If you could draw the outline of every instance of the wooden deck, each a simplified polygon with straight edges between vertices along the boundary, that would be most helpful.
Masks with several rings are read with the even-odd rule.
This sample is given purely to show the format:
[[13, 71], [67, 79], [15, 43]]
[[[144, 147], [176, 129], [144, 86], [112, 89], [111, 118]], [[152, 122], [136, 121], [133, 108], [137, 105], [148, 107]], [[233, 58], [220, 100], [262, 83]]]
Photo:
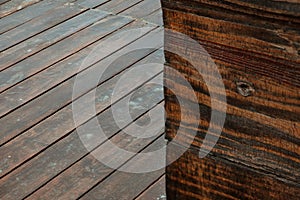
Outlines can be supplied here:
[[[83, 118], [82, 124], [88, 123], [91, 118], [97, 118], [108, 138], [120, 147], [136, 153], [143, 152], [158, 148], [165, 144], [163, 129], [157, 136], [146, 139], [134, 140], [124, 132], [133, 128], [132, 122], [122, 127], [118, 126], [112, 117], [111, 105], [126, 100], [126, 96], [132, 94], [130, 113], [135, 122], [145, 126], [149, 121], [149, 112], [164, 103], [162, 86], [146, 83], [155, 79], [162, 81], [162, 65], [149, 69], [150, 79], [136, 74], [135, 81], [142, 84], [129, 83], [124, 86], [124, 93], [111, 103], [112, 90], [120, 77], [133, 67], [147, 63], [163, 63], [161, 6], [158, 0], [25, 0], [0, 0], [1, 11], [0, 30], [0, 94], [0, 153], [0, 199], [94, 199], [165, 199], [165, 186], [164, 169], [148, 173], [128, 173], [110, 168], [97, 160], [83, 145], [77, 133], [72, 111], [72, 101], [77, 101], [93, 90], [97, 90], [94, 104], [97, 115]], [[147, 31], [128, 37], [124, 36], [119, 42], [105, 48], [94, 63], [84, 66], [86, 70], [98, 70], [111, 61], [115, 61], [108, 69], [95, 88], [85, 87], [76, 97], [72, 96], [75, 81], [81, 64], [93, 49], [103, 41], [126, 30], [142, 27]], [[140, 46], [141, 50], [122, 56], [125, 52]], [[94, 150], [100, 149], [106, 142], [104, 138], [102, 142], [95, 144]], [[155, 43], [155, 49], [143, 49], [143, 45]], [[111, 149], [104, 149], [103, 154], [109, 155]]]

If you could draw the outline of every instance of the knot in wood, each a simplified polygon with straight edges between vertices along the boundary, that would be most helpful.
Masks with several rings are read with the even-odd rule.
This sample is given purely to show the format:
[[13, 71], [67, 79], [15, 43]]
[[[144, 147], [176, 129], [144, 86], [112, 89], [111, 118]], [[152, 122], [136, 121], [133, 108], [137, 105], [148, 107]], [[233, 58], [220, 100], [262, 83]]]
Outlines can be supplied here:
[[255, 92], [255, 90], [252, 84], [244, 81], [237, 81], [236, 83], [237, 91], [239, 94], [245, 97], [247, 97], [251, 95]]

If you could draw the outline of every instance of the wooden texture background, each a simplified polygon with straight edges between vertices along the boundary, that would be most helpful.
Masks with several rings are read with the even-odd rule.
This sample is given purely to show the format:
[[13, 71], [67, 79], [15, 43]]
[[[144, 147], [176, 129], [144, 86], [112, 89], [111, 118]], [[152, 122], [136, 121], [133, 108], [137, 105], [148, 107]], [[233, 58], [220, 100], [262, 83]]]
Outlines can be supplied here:
[[[211, 115], [211, 105], [210, 92], [218, 93], [221, 89], [216, 86], [209, 92], [202, 77], [193, 67], [190, 63], [177, 55], [165, 52], [167, 65], [181, 72], [192, 85], [197, 96], [201, 112], [201, 120], [197, 122], [183, 122], [185, 126], [182, 133], [187, 137], [192, 137], [190, 123], [199, 123], [198, 132], [190, 149], [178, 160], [167, 168], [167, 194], [169, 199], [300, 199], [300, 70], [300, 1], [296, 0], [277, 1], [266, 0], [262, 1], [236, 0], [211, 1], [205, 0], [162, 0], [163, 14], [165, 27], [186, 34], [201, 44], [214, 60], [223, 79], [226, 91], [227, 102], [218, 102], [223, 105], [227, 105], [226, 118], [222, 133], [217, 144], [207, 157], [203, 159], [198, 158], [199, 149], [206, 134], [216, 134], [212, 132], [207, 132]], [[167, 112], [166, 135], [170, 141], [174, 137], [182, 117], [180, 107], [174, 94], [170, 90], [165, 89], [166, 108]], [[165, 68], [165, 82], [166, 86], [173, 84], [179, 90], [184, 91], [184, 87], [176, 82], [176, 74]], [[168, 44], [177, 48], [184, 48], [189, 45], [179, 38], [165, 39]], [[168, 149], [168, 159], [172, 158], [177, 147], [173, 146]], [[200, 56], [204, 52], [197, 52]], [[181, 145], [185, 145], [183, 140]]]

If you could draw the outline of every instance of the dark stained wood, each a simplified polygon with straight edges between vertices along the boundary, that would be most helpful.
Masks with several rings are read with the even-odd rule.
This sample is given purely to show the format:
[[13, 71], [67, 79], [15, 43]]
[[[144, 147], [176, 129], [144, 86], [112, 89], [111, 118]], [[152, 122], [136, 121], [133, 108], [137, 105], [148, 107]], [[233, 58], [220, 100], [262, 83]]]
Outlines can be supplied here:
[[[168, 167], [166, 171], [167, 193], [168, 199], [221, 199], [300, 199], [299, 184], [288, 182], [273, 177], [269, 174], [235, 162], [217, 157], [211, 156], [200, 159], [197, 151], [188, 150], [186, 153]], [[177, 148], [183, 148], [177, 145], [175, 146], [168, 146], [168, 155], [171, 159]], [[180, 169], [180, 173], [178, 173], [178, 169]]]
[[[163, 169], [152, 172], [146, 173], [126, 173], [121, 171], [117, 171], [113, 174], [108, 177], [102, 182], [100, 182], [96, 187], [92, 188], [89, 192], [80, 198], [84, 199], [100, 199], [104, 200], [109, 199], [133, 199], [137, 196], [142, 192], [144, 188], [151, 184], [164, 173], [164, 169]], [[145, 149], [145, 152], [156, 150], [163, 147], [166, 142], [164, 137], [160, 137]], [[134, 167], [144, 166], [142, 165], [148, 160], [144, 160], [135, 163]], [[119, 183], [129, 183], [130, 187], [128, 188], [124, 185]], [[130, 150], [130, 147], [126, 149]], [[122, 145], [121, 147], [126, 147]]]
[[[109, 34], [133, 21], [128, 18], [121, 17], [115, 16], [111, 16], [100, 21], [103, 23], [98, 23], [81, 31], [80, 31], [73, 35], [40, 52], [29, 58], [1, 72], [0, 87], [0, 91], [3, 91], [33, 75], [47, 68], [61, 60], [73, 54], [86, 47]], [[38, 59], [41, 57], [46, 58], [42, 60]], [[63, 51], [57, 51], [61, 49], [66, 49]], [[94, 40], [90, 40], [91, 37]], [[39, 61], [37, 63], [37, 58]], [[81, 38], [80, 40], [77, 38]]]
[[8, 15], [13, 13], [26, 7], [36, 3], [40, 1], [41, 0], [12, 0], [14, 1], [8, 1], [3, 3], [5, 4], [1, 4], [0, 17], [1, 18]]
[[5, 50], [14, 45], [41, 32], [50, 28], [68, 19], [77, 15], [85, 10], [85, 9], [75, 6], [62, 6], [60, 7], [59, 7], [49, 11], [43, 15], [40, 16], [28, 22], [21, 25], [16, 28], [5, 33], [0, 36], [2, 41], [0, 47], [0, 51], [1, 51]]
[[137, 200], [161, 200], [166, 199], [165, 186], [165, 175], [164, 175], [146, 190], [135, 199]]
[[[201, 120], [198, 122], [184, 121], [185, 126], [181, 134], [186, 136], [180, 141], [181, 145], [185, 145], [185, 138], [192, 138], [190, 123], [199, 124], [198, 132], [189, 151], [173, 164], [167, 168], [167, 190], [168, 198], [191, 199], [299, 199], [300, 183], [300, 92], [300, 67], [299, 53], [300, 31], [299, 2], [259, 1], [238, 0], [216, 1], [196, 0], [198, 1], [162, 0], [165, 27], [186, 34], [201, 44], [210, 55], [217, 66], [225, 87], [227, 102], [217, 102], [227, 107], [225, 124], [218, 142], [209, 155], [202, 160], [197, 157], [197, 153], [203, 142], [204, 137], [209, 133], [212, 137], [216, 132], [207, 132], [212, 112], [210, 93], [219, 94], [220, 87], [216, 85], [209, 91], [201, 75], [186, 60], [170, 53], [165, 52], [167, 64], [182, 73], [193, 87], [197, 96], [200, 109]], [[166, 133], [168, 140], [174, 138], [179, 124], [183, 118], [180, 117], [181, 110], [174, 95], [169, 89], [165, 90], [167, 118]], [[165, 38], [165, 45], [183, 49], [189, 47], [194, 50], [193, 54], [205, 57], [205, 52], [193, 48], [191, 44], [178, 38]], [[175, 85], [178, 91], [185, 91], [184, 86], [177, 82], [179, 78], [171, 71], [165, 68], [165, 85]], [[252, 90], [249, 95], [242, 92], [241, 83]], [[220, 114], [226, 114], [219, 110], [215, 110]], [[168, 154], [172, 157], [173, 148]], [[209, 78], [215, 81], [215, 76]]]
[[3, 70], [18, 62], [52, 45], [81, 30], [89, 26], [108, 15], [109, 14], [102, 11], [90, 10], [79, 15], [50, 29], [39, 34], [34, 37], [30, 38], [19, 44], [14, 46], [3, 52], [0, 56], [0, 62], [1, 70]]

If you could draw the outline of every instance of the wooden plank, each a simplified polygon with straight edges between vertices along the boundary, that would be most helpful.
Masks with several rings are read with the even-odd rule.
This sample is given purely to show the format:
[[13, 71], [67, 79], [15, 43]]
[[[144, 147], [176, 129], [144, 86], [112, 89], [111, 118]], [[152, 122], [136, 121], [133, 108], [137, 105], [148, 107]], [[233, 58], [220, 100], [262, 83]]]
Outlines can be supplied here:
[[[185, 142], [187, 138], [194, 140], [190, 150], [175, 164], [169, 167], [167, 171], [168, 198], [191, 199], [289, 199], [298, 199], [294, 192], [299, 190], [300, 170], [300, 134], [300, 97], [299, 88], [300, 84], [299, 57], [299, 14], [293, 12], [299, 8], [300, 4], [290, 4], [286, 2], [236, 0], [216, 1], [208, 1], [204, 0], [194, 1], [176, 0], [172, 1], [162, 0], [165, 27], [182, 33], [194, 39], [205, 48], [217, 66], [226, 90], [226, 101], [217, 101], [220, 106], [226, 107], [226, 113], [219, 108], [212, 108], [212, 94], [220, 96], [221, 86], [213, 85], [209, 91], [202, 75], [206, 75], [215, 83], [217, 78], [206, 74], [200, 74], [186, 60], [166, 52], [165, 56], [169, 66], [180, 71], [191, 84], [198, 99], [201, 117], [199, 121], [183, 120], [188, 116], [181, 117], [182, 109], [193, 110], [180, 107], [174, 95], [170, 90], [166, 89], [167, 130], [166, 135], [169, 140], [174, 138], [180, 122], [184, 123], [184, 128], [179, 133], [185, 135], [179, 143], [188, 147]], [[193, 45], [175, 37], [165, 38], [165, 45], [184, 50], [190, 48], [196, 51], [188, 53], [205, 58], [205, 52], [192, 48]], [[215, 137], [219, 135], [214, 128], [219, 128], [223, 131], [218, 141], [206, 159], [197, 158], [200, 147], [208, 150], [209, 145], [202, 147], [205, 136]], [[174, 85], [184, 96], [184, 86], [177, 82], [178, 78], [172, 71], [165, 69], [165, 86]], [[217, 127], [211, 119], [211, 113], [213, 109], [220, 115], [226, 116], [224, 127]], [[191, 124], [198, 127], [197, 135], [194, 139]], [[267, 9], [269, 2], [274, 3]], [[210, 125], [213, 129], [208, 131]]]
[[[274, 174], [278, 176], [282, 176], [291, 181], [295, 181], [300, 178], [299, 167], [300, 158], [299, 154], [300, 148], [299, 144], [300, 134], [300, 111], [299, 107], [300, 103], [300, 93], [297, 93], [300, 81], [295, 79], [299, 73], [296, 66], [290, 65], [289, 69], [276, 66], [276, 61], [269, 61], [260, 59], [258, 55], [253, 53], [250, 55], [241, 49], [239, 53], [228, 48], [212, 48], [212, 45], [208, 50], [212, 55], [222, 77], [225, 85], [227, 97], [227, 102], [220, 102], [220, 104], [227, 105], [226, 119], [222, 134], [218, 144], [215, 147], [213, 151], [216, 155], [238, 162], [246, 163], [254, 168], [264, 169], [268, 173]], [[183, 73], [190, 82], [194, 88], [198, 88], [195, 92], [199, 99], [201, 111], [201, 121], [199, 129], [200, 133], [194, 142], [195, 146], [200, 147], [209, 124], [211, 107], [209, 92], [204, 81], [193, 68], [193, 67], [183, 60], [166, 53], [166, 59], [172, 67]], [[166, 98], [170, 104], [167, 109], [170, 109], [170, 126], [178, 126], [178, 121], [180, 116], [176, 116], [176, 112], [179, 112], [179, 108], [169, 90], [166, 94]], [[241, 95], [237, 90], [237, 81], [246, 81], [256, 91], [248, 97]], [[184, 49], [187, 43], [173, 38], [169, 44]], [[165, 84], [172, 84], [176, 79], [176, 75], [169, 71], [166, 71], [166, 77], [170, 77]], [[174, 132], [169, 131], [170, 135], [170, 139], [174, 137]], [[216, 86], [212, 92], [217, 93], [219, 89]], [[253, 164], [253, 158], [256, 158], [256, 164]], [[251, 59], [257, 61], [256, 66]], [[190, 131], [187, 127], [185, 135]], [[196, 53], [201, 55], [201, 51]], [[180, 83], [177, 88], [181, 88]], [[286, 62], [287, 66], [291, 63]]]
[[1, 34], [12, 29], [41, 15], [42, 15], [52, 9], [60, 6], [64, 3], [70, 0], [53, 0], [51, 1], [41, 1], [17, 12], [16, 12], [12, 15], [5, 16], [4, 18], [0, 20], [0, 34]]
[[110, 1], [111, 0], [78, 0], [75, 2], [79, 4], [77, 5], [79, 5], [86, 8], [95, 8], [104, 4]]
[[[65, 39], [25, 60], [1, 72], [0, 77], [0, 91], [3, 91], [39, 72], [47, 68], [65, 58], [73, 54], [86, 47], [107, 35], [124, 26], [132, 21], [131, 19], [117, 16], [112, 16], [102, 20], [98, 23], [79, 32]], [[41, 60], [40, 58], [46, 58]]]
[[[83, 199], [100, 199], [104, 200], [109, 199], [133, 199], [146, 188], [161, 176], [164, 174], [164, 168], [159, 170], [147, 173], [128, 173], [120, 171], [116, 171], [116, 172], [112, 174], [103, 181], [97, 184], [97, 186], [93, 188], [89, 192], [80, 198]], [[166, 143], [166, 142], [163, 136], [157, 140], [146, 148], [143, 152], [150, 152], [162, 148]], [[134, 163], [134, 168], [139, 167], [143, 167], [147, 160], [145, 159]], [[127, 146], [123, 145], [121, 147], [125, 148]], [[125, 186], [130, 184], [130, 188]]]
[[[128, 188], [121, 184], [116, 184], [120, 186], [111, 188], [111, 184], [113, 186], [118, 178], [119, 183], [133, 183], [140, 179], [139, 183], [139, 187], [131, 187], [131, 190], [139, 190], [147, 185], [148, 181], [146, 182], [143, 178], [148, 175], [148, 180], [158, 175], [158, 172], [150, 174], [138, 174], [136, 175], [125, 173], [120, 173], [113, 169], [98, 161], [92, 154], [89, 154], [83, 158], [54, 179], [49, 182], [39, 190], [32, 194], [29, 198], [50, 199], [56, 198], [67, 199], [77, 199], [98, 183], [103, 181], [101, 185], [102, 190], [107, 192], [101, 192], [102, 199], [106, 199], [117, 198], [117, 194], [124, 195], [123, 190]], [[130, 125], [122, 131], [113, 136], [110, 141], [116, 144], [120, 148], [125, 149], [129, 151], [138, 153], [151, 143], [157, 137], [153, 137], [145, 139], [135, 140], [125, 132], [131, 132], [136, 130]], [[150, 149], [154, 144], [156, 148], [164, 144], [164, 142], [162, 135], [163, 131], [157, 134], [160, 135], [159, 141], [149, 146]], [[96, 153], [99, 152], [102, 154], [111, 150], [104, 149], [105, 143], [93, 151]], [[137, 119], [136, 123], [143, 125], [148, 122], [146, 121], [147, 115], [143, 115], [142, 117]], [[126, 194], [131, 196], [131, 198], [127, 197], [126, 199], [132, 199], [134, 196], [130, 190], [127, 190]], [[125, 163], [130, 157], [123, 159]], [[152, 119], [155, 120], [156, 116], [153, 116]], [[161, 121], [156, 124], [159, 125]], [[89, 199], [95, 199], [94, 197]]]
[[[299, 33], [299, 24], [300, 22], [299, 17], [275, 13], [261, 12], [261, 10], [256, 10], [248, 9], [244, 6], [235, 6], [228, 8], [225, 3], [212, 3], [212, 6], [207, 0], [202, 0], [197, 7], [195, 2], [184, 3], [183, 0], [181, 4], [171, 3], [167, 1], [162, 1], [162, 2], [165, 9], [164, 16], [166, 26], [171, 23], [185, 30], [183, 33], [193, 32], [197, 35], [193, 36], [203, 40], [210, 41], [230, 47], [234, 47], [238, 49], [242, 49], [271, 57], [272, 60], [280, 58], [289, 62], [294, 61], [299, 64], [300, 61], [298, 52], [300, 50], [297, 44], [300, 42]], [[300, 4], [299, 3], [292, 7], [300, 10]], [[190, 20], [185, 20], [182, 16], [186, 16]], [[201, 13], [199, 16], [192, 13]], [[223, 10], [218, 7], [222, 7], [226, 7]]]
[[163, 19], [162, 14], [162, 10], [161, 8], [157, 10], [147, 16], [143, 17], [143, 21], [144, 20], [151, 23], [161, 26], [163, 26]]
[[0, 0], [0, 5], [1, 5], [11, 0]]
[[[296, 183], [287, 182], [278, 178], [273, 177], [261, 171], [253, 169], [241, 163], [236, 163], [232, 161], [211, 156], [200, 159], [197, 151], [193, 151], [189, 150], [181, 157], [169, 166], [168, 166], [166, 171], [167, 197], [171, 199], [254, 199], [299, 199], [300, 197], [299, 189], [300, 189], [299, 183], [295, 184]], [[176, 145], [168, 145], [168, 159], [172, 159], [177, 148], [183, 148]]]
[[[20, 136], [0, 147], [2, 153], [4, 158], [0, 161], [1, 177], [8, 173], [21, 164], [46, 148], [51, 144], [71, 131], [74, 130], [75, 126], [72, 115], [72, 105], [69, 105], [32, 128], [27, 131]], [[99, 86], [101, 90], [96, 99], [99, 99], [96, 105], [97, 111], [100, 112], [110, 105], [110, 95], [115, 83], [124, 73], [121, 74]], [[159, 51], [138, 62], [136, 65], [146, 63], [150, 61], [162, 62], [162, 52]], [[127, 57], [127, 60], [122, 59], [123, 66], [121, 70], [130, 65], [137, 60], [143, 58], [147, 52], [144, 52], [142, 55], [137, 54], [137, 57]], [[69, 88], [70, 92], [60, 92], [70, 98], [71, 98], [73, 85], [71, 81]], [[43, 105], [46, 103], [42, 101], [35, 104], [36, 106]], [[153, 95], [159, 95], [161, 91], [156, 90], [156, 92], [152, 92]], [[110, 76], [114, 76], [116, 73], [113, 68]], [[60, 97], [54, 92], [54, 99], [58, 99]], [[158, 101], [163, 100], [161, 95], [157, 100]], [[82, 123], [89, 119], [86, 118], [82, 119]], [[105, 99], [103, 94], [107, 94]], [[24, 141], [29, 141], [25, 145]], [[138, 77], [135, 81], [139, 81]], [[156, 97], [151, 99], [156, 100]], [[53, 101], [51, 98], [49, 101]], [[102, 66], [100, 62], [100, 66]]]
[[5, 33], [0, 36], [1, 43], [0, 44], [0, 51], [3, 51], [33, 36], [59, 24], [64, 21], [77, 15], [84, 11], [85, 10], [76, 6], [62, 6], [57, 8], [56, 8], [28, 22], [21, 25], [16, 28]]
[[[2, 129], [1, 140], [1, 144], [7, 142], [32, 126], [71, 102], [74, 82], [76, 78], [73, 78], [68, 81], [53, 89], [12, 113], [0, 119], [0, 121], [7, 125]], [[62, 81], [78, 72], [78, 67], [76, 64], [73, 69], [70, 67], [66, 68], [62, 64], [63, 70], [69, 69], [71, 74], [65, 73], [61, 73], [61, 69], [57, 70], [53, 69], [57, 76], [56, 79], [51, 78], [45, 79], [46, 76], [37, 77], [37, 79], [33, 79], [33, 82], [29, 81], [29, 85], [36, 83], [35, 85], [31, 90], [37, 89], [30, 94], [37, 95], [49, 86], [53, 85], [54, 86]], [[138, 48], [143, 45], [148, 44], [147, 42], [151, 42], [152, 45], [154, 41], [148, 39], [155, 36], [155, 32], [144, 38], [136, 42], [135, 41], [148, 32], [141, 32], [141, 33], [132, 37], [127, 37], [121, 44], [120, 41], [116, 47], [111, 47], [112, 52], [108, 51], [108, 54], [103, 54], [104, 57], [107, 56], [120, 48], [119, 44], [127, 45], [134, 42], [131, 46], [129, 46], [124, 50], [129, 50], [133, 48]], [[104, 81], [123, 70], [127, 67], [126, 62], [125, 65], [120, 63], [119, 67], [111, 68], [112, 71], [105, 74], [101, 80]], [[110, 59], [116, 59], [123, 54], [119, 51], [118, 53], [91, 68], [91, 72], [96, 71], [104, 65], [111, 61]], [[137, 54], [138, 58], [141, 58], [154, 50], [148, 49]], [[135, 63], [138, 59], [133, 56], [134, 57], [127, 57], [133, 60], [127, 62]], [[161, 41], [156, 41], [158, 49], [161, 45]], [[82, 91], [83, 94], [93, 88], [86, 88], [86, 91]], [[86, 57], [79, 54], [79, 58], [79, 59], [83, 59]], [[16, 92], [10, 95], [18, 95]], [[130, 25], [125, 28], [132, 28]], [[78, 57], [75, 57], [75, 62], [78, 58]], [[7, 106], [12, 103], [6, 103]], [[153, 29], [149, 27], [149, 31]], [[102, 60], [100, 56], [98, 60]], [[55, 100], [55, 104], [51, 103]], [[28, 96], [29, 100], [32, 97]], [[21, 97], [25, 99], [25, 96]]]
[[120, 13], [120, 14], [130, 16], [136, 18], [141, 18], [145, 17], [149, 15], [156, 10], [159, 10], [157, 9], [161, 8], [160, 1], [158, 1], [144, 0], [132, 7]]
[[140, 0], [125, 0], [127, 1], [121, 0], [111, 0], [105, 4], [97, 8], [99, 8], [99, 9], [111, 12], [115, 14], [117, 14], [131, 7], [140, 2], [142, 1]]
[[165, 188], [166, 184], [165, 175], [164, 175], [146, 190], [136, 198], [134, 199], [139, 200], [162, 200], [166, 199], [166, 193]]
[[41, 0], [11, 0], [13, 1], [9, 1], [3, 4], [1, 4], [0, 11], [0, 18], [4, 17], [5, 16], [9, 15], [17, 11], [27, 7], [40, 1]]
[[109, 14], [102, 11], [94, 10], [89, 11], [85, 12], [52, 28], [16, 45], [1, 53], [0, 58], [0, 69], [3, 70], [24, 59], [62, 40], [78, 31], [79, 31], [91, 25], [97, 21], [107, 16]]
[[[8, 199], [23, 198], [30, 194], [39, 188], [83, 157], [89, 154], [88, 150], [83, 145], [76, 131], [73, 131], [66, 136], [61, 140], [45, 150], [40, 154], [29, 161], [6, 176], [1, 179], [0, 186], [2, 190], [0, 196], [1, 198]], [[89, 138], [93, 138], [94, 143], [90, 145], [91, 149], [95, 148], [106, 140], [106, 138], [99, 138], [97, 129], [87, 126], [90, 130], [87, 131]], [[108, 130], [104, 132], [109, 138], [119, 131], [120, 129], [110, 131], [113, 126], [114, 120], [106, 121], [104, 117], [99, 119], [103, 122], [103, 129]], [[108, 88], [104, 86], [103, 91], [96, 92], [102, 97], [103, 92], [109, 92]], [[147, 83], [147, 80], [143, 77], [139, 77], [139, 82]], [[134, 92], [135, 88], [130, 85], [128, 85]], [[127, 94], [120, 94], [120, 98], [124, 97]], [[157, 69], [153, 69], [152, 73], [156, 73]], [[99, 102], [99, 107], [103, 102]], [[84, 102], [88, 104], [92, 102]], [[159, 80], [162, 80], [162, 75]], [[105, 129], [105, 124], [108, 125]], [[43, 169], [47, 168], [47, 170]]]

